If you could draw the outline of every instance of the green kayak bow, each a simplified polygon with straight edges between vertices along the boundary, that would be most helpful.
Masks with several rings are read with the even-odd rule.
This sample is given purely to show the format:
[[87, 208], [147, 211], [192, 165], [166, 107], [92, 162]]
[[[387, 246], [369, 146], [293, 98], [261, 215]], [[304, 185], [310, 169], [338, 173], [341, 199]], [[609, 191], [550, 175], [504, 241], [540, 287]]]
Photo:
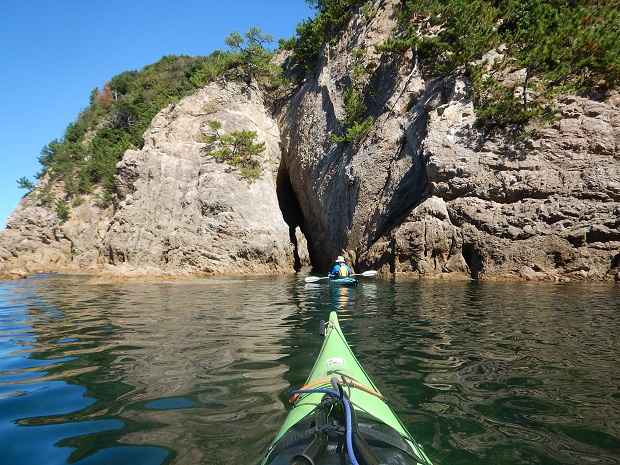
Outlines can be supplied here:
[[261, 465], [341, 465], [347, 463], [354, 465], [405, 464], [431, 465], [431, 462], [395, 414], [383, 396], [359, 363], [350, 348], [341, 330], [336, 312], [331, 312], [327, 322], [321, 322], [321, 332], [324, 336], [323, 346], [304, 386], [292, 392], [290, 400], [292, 408], [280, 430], [272, 442]]

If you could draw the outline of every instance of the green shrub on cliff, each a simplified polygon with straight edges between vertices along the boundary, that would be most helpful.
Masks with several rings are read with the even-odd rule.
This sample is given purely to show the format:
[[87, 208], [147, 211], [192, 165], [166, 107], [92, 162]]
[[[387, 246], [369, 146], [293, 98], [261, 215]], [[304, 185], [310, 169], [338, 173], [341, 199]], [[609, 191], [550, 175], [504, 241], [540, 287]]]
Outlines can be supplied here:
[[287, 41], [280, 43], [282, 48], [293, 50], [293, 59], [310, 71], [314, 70], [319, 54], [322, 45], [335, 39], [352, 17], [356, 8], [366, 4], [366, 0], [305, 0], [309, 5], [318, 11], [314, 18], [303, 21], [296, 29], [296, 36]]
[[61, 220], [65, 221], [69, 218], [70, 212], [69, 203], [64, 199], [59, 199], [61, 200], [57, 200], [55, 206], [56, 206], [55, 211], [58, 216]]
[[245, 81], [248, 86], [252, 83], [253, 75], [267, 68], [269, 60], [274, 54], [265, 49], [263, 45], [273, 42], [273, 37], [269, 34], [264, 34], [257, 28], [253, 27], [246, 31], [244, 36], [233, 30], [229, 36], [225, 39], [225, 43], [234, 51], [242, 56], [245, 62], [246, 67], [245, 76]]
[[212, 144], [214, 149], [208, 153], [217, 160], [223, 161], [229, 165], [238, 169], [241, 176], [247, 179], [252, 180], [260, 178], [262, 172], [260, 160], [256, 157], [266, 149], [264, 142], [256, 143], [257, 131], [234, 131], [226, 135], [222, 135], [218, 132], [222, 124], [218, 121], [212, 120], [208, 122], [213, 134], [205, 136], [205, 140], [208, 144]]
[[[472, 77], [480, 125], [489, 131], [495, 128], [520, 128], [532, 117], [552, 116], [553, 112], [551, 102], [555, 94], [593, 92], [616, 86], [620, 80], [620, 14], [616, 0], [508, 0], [501, 2], [493, 0], [407, 0], [399, 11], [400, 32], [377, 48], [378, 52], [401, 53], [407, 50], [414, 50], [427, 73], [446, 75], [461, 68]], [[504, 85], [500, 78], [503, 70], [525, 69], [521, 82], [512, 87]], [[489, 71], [481, 60], [487, 52], [501, 45], [502, 53]]]
[[337, 121], [342, 125], [344, 132], [343, 136], [338, 136], [332, 133], [332, 142], [352, 142], [358, 139], [367, 132], [372, 127], [374, 120], [372, 116], [366, 116], [366, 108], [363, 103], [360, 94], [356, 89], [354, 84], [349, 90], [345, 92], [343, 97], [344, 103], [344, 118]]
[[22, 177], [16, 182], [18, 183], [18, 187], [23, 189], [27, 189], [29, 192], [35, 188], [35, 184], [31, 182], [28, 178], [24, 177]]
[[161, 60], [138, 71], [127, 71], [115, 76], [100, 89], [94, 89], [90, 95], [90, 106], [81, 112], [77, 120], [66, 128], [63, 138], [52, 141], [42, 149], [39, 161], [43, 169], [36, 176], [40, 179], [47, 174], [50, 181], [63, 181], [66, 193], [71, 197], [90, 192], [96, 186], [104, 187], [98, 203], [105, 205], [111, 200], [114, 192], [114, 177], [116, 165], [127, 149], [141, 149], [143, 144], [142, 134], [146, 131], [155, 115], [163, 108], [194, 92], [200, 87], [228, 73], [228, 79], [241, 66], [246, 63], [240, 53], [218, 51], [208, 56], [191, 57], [185, 56], [165, 56]]

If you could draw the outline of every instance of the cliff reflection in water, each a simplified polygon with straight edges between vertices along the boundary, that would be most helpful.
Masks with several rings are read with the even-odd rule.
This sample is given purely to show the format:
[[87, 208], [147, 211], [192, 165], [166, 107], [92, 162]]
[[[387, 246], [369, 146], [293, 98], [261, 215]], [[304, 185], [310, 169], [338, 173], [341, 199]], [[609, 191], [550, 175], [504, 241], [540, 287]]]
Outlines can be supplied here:
[[[21, 428], [12, 432], [13, 454], [9, 453], [1, 463], [45, 463], [27, 444], [35, 433], [22, 427], [41, 429], [60, 424], [76, 425], [69, 435], [51, 435], [43, 448], [62, 463], [75, 460], [128, 462], [128, 457], [135, 455], [134, 463], [225, 463], [235, 456], [256, 458], [253, 443], [259, 436], [266, 442], [275, 427], [272, 423], [273, 412], [282, 409], [282, 404], [273, 393], [289, 387], [281, 376], [289, 367], [277, 361], [283, 356], [277, 351], [287, 328], [280, 321], [291, 312], [286, 286], [273, 286], [271, 279], [263, 279], [258, 287], [267, 286], [268, 290], [257, 293], [249, 278], [225, 278], [185, 283], [137, 283], [89, 284], [87, 278], [66, 276], [37, 276], [26, 281], [7, 284], [10, 292], [3, 294], [5, 301], [26, 303], [21, 316], [16, 310], [11, 318], [24, 321], [20, 326], [3, 324], [3, 333], [12, 332], [12, 340], [20, 339], [18, 350], [15, 345], [1, 354], [20, 357], [20, 362], [8, 367], [5, 357], [0, 366], [3, 399], [4, 421], [15, 420]], [[25, 404], [53, 404], [48, 408], [26, 408]], [[64, 384], [58, 396], [53, 395], [55, 382]], [[34, 397], [46, 397], [45, 401], [29, 400]], [[9, 380], [20, 377], [20, 386]], [[39, 389], [44, 389], [45, 396], [38, 395]]]
[[390, 380], [381, 385], [397, 412], [436, 463], [575, 464], [593, 460], [601, 464], [617, 464], [620, 456], [620, 426], [615, 419], [620, 417], [618, 386], [620, 380], [619, 347], [616, 334], [619, 321], [620, 286], [585, 283], [560, 284], [540, 283], [423, 282], [396, 281], [390, 291], [378, 296], [382, 303], [379, 313], [373, 320], [377, 325], [392, 330], [381, 333], [370, 327], [371, 322], [357, 324], [363, 345], [358, 348], [359, 358], [372, 368], [377, 380]]
[[288, 392], [303, 385], [320, 349], [319, 324], [333, 309], [338, 312], [344, 332], [357, 357], [402, 420], [435, 464], [485, 465], [546, 464], [618, 463], [620, 438], [617, 420], [620, 416], [618, 345], [620, 286], [590, 283], [551, 284], [362, 279], [356, 288], [343, 288], [326, 283], [306, 284], [302, 275], [207, 278], [191, 282], [93, 284], [86, 277], [38, 275], [25, 280], [0, 283], [0, 465], [129, 463], [133, 465], [188, 464], [241, 465], [257, 463], [288, 412]]

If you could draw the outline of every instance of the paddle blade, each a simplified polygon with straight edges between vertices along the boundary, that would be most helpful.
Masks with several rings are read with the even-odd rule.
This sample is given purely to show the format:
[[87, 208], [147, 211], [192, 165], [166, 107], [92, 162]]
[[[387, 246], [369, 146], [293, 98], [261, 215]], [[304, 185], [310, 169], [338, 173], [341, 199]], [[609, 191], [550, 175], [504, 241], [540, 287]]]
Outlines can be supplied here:
[[377, 272], [378, 271], [372, 270], [371, 270], [361, 273], [362, 276], [367, 277], [371, 277], [376, 276]]
[[326, 278], [310, 276], [305, 278], [305, 282], [309, 282], [308, 283], [312, 282], [316, 282], [322, 279], [328, 279]]

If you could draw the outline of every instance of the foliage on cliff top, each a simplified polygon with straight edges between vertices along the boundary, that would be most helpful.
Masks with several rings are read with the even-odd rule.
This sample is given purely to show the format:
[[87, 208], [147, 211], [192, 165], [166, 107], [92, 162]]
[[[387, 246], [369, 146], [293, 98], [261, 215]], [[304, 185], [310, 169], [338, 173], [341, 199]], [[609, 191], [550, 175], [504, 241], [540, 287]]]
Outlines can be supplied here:
[[53, 141], [43, 148], [39, 160], [43, 170], [37, 174], [38, 178], [48, 175], [51, 181], [63, 180], [67, 197], [75, 197], [91, 191], [93, 185], [102, 185], [104, 189], [103, 203], [108, 203], [115, 188], [113, 179], [116, 164], [127, 149], [140, 149], [143, 145], [142, 135], [146, 130], [154, 117], [162, 108], [194, 92], [200, 87], [220, 76], [224, 70], [233, 70], [242, 63], [238, 54], [218, 51], [209, 56], [190, 57], [186, 56], [165, 56], [161, 60], [138, 71], [127, 71], [115, 76], [100, 89], [96, 88], [90, 94], [90, 106], [81, 112], [76, 121], [67, 126], [63, 139]]
[[[209, 56], [165, 56], [161, 60], [138, 71], [128, 71], [115, 76], [100, 89], [96, 88], [90, 94], [90, 106], [80, 113], [76, 121], [68, 126], [62, 139], [53, 141], [43, 148], [39, 160], [43, 169], [36, 177], [41, 178], [46, 174], [51, 181], [63, 180], [67, 198], [79, 199], [79, 194], [91, 192], [93, 185], [103, 185], [102, 205], [109, 203], [114, 192], [114, 175], [117, 163], [127, 149], [140, 149], [143, 145], [142, 136], [157, 113], [165, 107], [196, 91], [200, 87], [219, 78], [227, 80], [243, 79], [249, 83], [252, 76], [271, 89], [280, 86], [279, 77], [281, 70], [268, 62], [274, 53], [263, 48], [262, 44], [272, 42], [271, 36], [253, 28], [246, 33], [247, 43], [235, 30], [225, 42], [232, 48], [229, 52], [216, 51]], [[32, 189], [33, 185], [25, 177], [18, 181], [20, 187]], [[38, 198], [45, 203], [50, 203], [54, 200], [46, 195]]]
[[[401, 29], [396, 36], [376, 49], [380, 52], [396, 52], [415, 50], [428, 71], [444, 76], [462, 67], [472, 78], [479, 120], [483, 127], [521, 127], [532, 117], [552, 114], [551, 101], [556, 94], [598, 92], [617, 86], [620, 81], [620, 14], [617, 0], [508, 0], [500, 2], [492, 0], [407, 0], [399, 12]], [[507, 70], [525, 70], [521, 81], [510, 86], [502, 82], [502, 73]], [[486, 53], [500, 46], [504, 47], [490, 68], [482, 60]]]
[[320, 53], [321, 45], [337, 38], [339, 33], [347, 24], [352, 17], [356, 8], [364, 4], [368, 0], [305, 0], [309, 5], [318, 11], [314, 18], [303, 21], [296, 29], [296, 36], [287, 41], [280, 42], [281, 48], [292, 50], [294, 62], [304, 66], [306, 70], [313, 71]]
[[[504, 128], [519, 134], [531, 118], [550, 118], [554, 117], [553, 98], [560, 94], [600, 93], [617, 86], [620, 81], [620, 10], [617, 0], [422, 0], [403, 0], [397, 8], [400, 27], [393, 37], [376, 48], [378, 53], [401, 53], [414, 50], [428, 76], [446, 76], [460, 69], [471, 77], [479, 125], [486, 130]], [[293, 60], [312, 72], [316, 66], [321, 46], [335, 39], [351, 19], [356, 9], [369, 10], [372, 4], [364, 0], [305, 0], [318, 11], [315, 18], [306, 20], [298, 26], [296, 36], [280, 45], [293, 51]], [[503, 82], [503, 73], [520, 69], [525, 71], [520, 82]], [[486, 53], [502, 45], [501, 56], [491, 64], [482, 61]]]

